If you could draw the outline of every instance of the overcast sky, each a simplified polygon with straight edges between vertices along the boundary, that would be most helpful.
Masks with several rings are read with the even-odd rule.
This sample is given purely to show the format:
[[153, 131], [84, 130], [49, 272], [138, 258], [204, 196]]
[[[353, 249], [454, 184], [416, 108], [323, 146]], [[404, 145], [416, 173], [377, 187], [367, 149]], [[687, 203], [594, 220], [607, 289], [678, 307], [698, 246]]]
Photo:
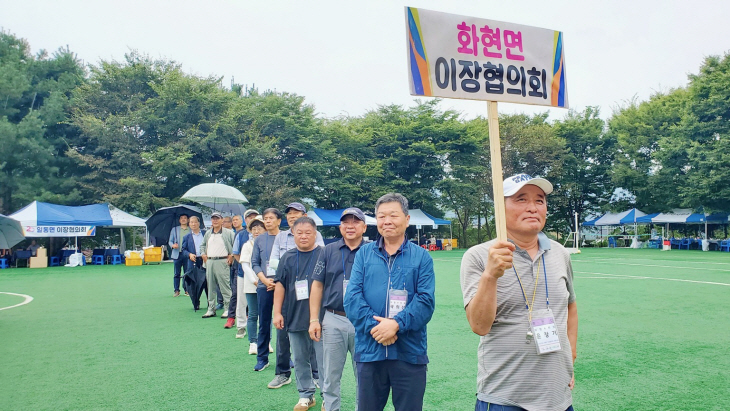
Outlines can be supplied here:
[[[224, 76], [223, 84], [229, 86], [232, 76], [237, 83], [303, 95], [321, 116], [359, 115], [385, 104], [412, 105], [415, 98], [409, 95], [407, 72], [404, 5], [421, 8], [559, 30], [564, 32], [568, 91], [571, 108], [580, 110], [587, 106], [600, 106], [603, 118], [609, 117], [614, 109], [634, 97], [644, 101], [653, 93], [687, 85], [688, 73], [696, 73], [706, 56], [723, 54], [730, 49], [730, 2], [705, 0], [683, 1], [614, 0], [610, 1], [495, 1], [491, 0], [407, 1], [282, 1], [268, 0], [246, 1], [137, 1], [78, 1], [0, 0], [0, 25], [6, 31], [28, 40], [34, 53], [41, 49], [52, 51], [66, 45], [89, 65], [104, 60], [121, 60], [130, 49], [183, 64], [184, 71], [202, 76]], [[486, 114], [486, 103], [475, 101], [443, 100], [441, 108], [461, 111], [466, 119]], [[500, 113], [543, 112], [548, 108], [501, 103]], [[552, 120], [564, 117], [566, 110], [549, 108]]]

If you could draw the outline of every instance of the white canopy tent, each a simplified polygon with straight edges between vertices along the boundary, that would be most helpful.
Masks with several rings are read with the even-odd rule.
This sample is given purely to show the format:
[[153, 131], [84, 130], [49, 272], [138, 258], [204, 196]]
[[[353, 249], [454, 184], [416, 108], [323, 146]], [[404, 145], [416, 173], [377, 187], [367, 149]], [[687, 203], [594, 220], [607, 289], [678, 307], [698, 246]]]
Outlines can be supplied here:
[[409, 210], [409, 214], [410, 218], [409, 225], [415, 225], [417, 229], [417, 237], [420, 243], [420, 229], [424, 226], [431, 226], [436, 229], [439, 225], [449, 225], [450, 231], [450, 239], [454, 238], [453, 237], [451, 222], [447, 220], [435, 218], [427, 214], [419, 209], [413, 209]]
[[652, 218], [652, 223], [685, 223], [690, 215], [692, 214], [692, 209], [675, 209], [668, 213], [661, 213], [656, 216]]
[[[120, 252], [123, 253], [126, 249], [126, 245], [123, 228], [128, 228], [145, 227], [145, 237], [146, 245], [149, 244], [149, 237], [147, 232], [147, 228], [145, 223], [145, 219], [140, 218], [130, 214], [110, 204], [108, 204], [110, 214], [112, 218], [112, 225], [108, 228], [119, 228], [120, 230], [121, 241], [120, 246]], [[133, 248], [136, 246], [134, 236], [133, 238]]]

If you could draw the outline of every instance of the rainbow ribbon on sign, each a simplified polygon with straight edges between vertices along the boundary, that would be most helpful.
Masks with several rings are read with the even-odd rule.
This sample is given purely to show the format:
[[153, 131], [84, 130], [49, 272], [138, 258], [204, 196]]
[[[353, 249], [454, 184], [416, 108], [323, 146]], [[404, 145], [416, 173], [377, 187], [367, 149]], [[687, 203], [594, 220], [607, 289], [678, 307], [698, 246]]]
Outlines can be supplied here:
[[428, 66], [428, 62], [423, 41], [419, 18], [417, 9], [408, 7], [408, 31], [409, 49], [410, 67], [413, 86], [416, 95], [431, 96], [430, 76]]
[[566, 91], [565, 76], [565, 71], [563, 47], [562, 32], [555, 31], [554, 38], [554, 58], [553, 77], [551, 95], [551, 105], [557, 107], [566, 107], [565, 96]]

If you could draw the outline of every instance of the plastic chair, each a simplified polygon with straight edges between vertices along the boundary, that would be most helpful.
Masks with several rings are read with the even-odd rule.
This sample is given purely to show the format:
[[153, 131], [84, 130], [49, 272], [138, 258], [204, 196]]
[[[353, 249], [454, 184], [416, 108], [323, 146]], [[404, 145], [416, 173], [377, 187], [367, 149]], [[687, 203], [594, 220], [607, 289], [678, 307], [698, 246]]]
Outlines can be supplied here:
[[436, 244], [432, 244], [430, 245], [429, 246], [429, 251], [436, 251], [437, 249], [437, 248]]
[[92, 258], [92, 264], [95, 265], [104, 265], [104, 256], [102, 255], [93, 255]]
[[730, 240], [722, 240], [720, 243], [720, 251], [726, 251], [730, 252]]
[[9, 268], [8, 259], [3, 258], [1, 259], [0, 260], [0, 269], [4, 269]]
[[685, 238], [680, 241], [679, 247], [680, 251], [683, 247], [687, 249], [688, 250], [690, 249], [690, 245], [692, 242], [693, 241], [689, 238]]
[[50, 266], [52, 267], [56, 266], [60, 266], [60, 258], [56, 256], [51, 256], [50, 259]]
[[617, 246], [616, 239], [613, 237], [609, 237], [608, 240], [608, 247], [611, 248], [616, 248]]
[[122, 260], [121, 255], [117, 254], [111, 256], [111, 265], [118, 265], [122, 264]]
[[426, 250], [428, 250], [428, 246], [424, 244], [420, 246], [422, 247], [422, 248]]

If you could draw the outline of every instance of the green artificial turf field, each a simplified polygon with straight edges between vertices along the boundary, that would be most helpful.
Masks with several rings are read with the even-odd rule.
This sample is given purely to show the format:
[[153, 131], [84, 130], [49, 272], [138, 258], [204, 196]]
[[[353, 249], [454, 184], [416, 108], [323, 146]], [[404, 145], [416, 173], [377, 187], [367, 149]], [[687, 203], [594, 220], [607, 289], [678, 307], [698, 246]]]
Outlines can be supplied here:
[[[275, 391], [265, 387], [274, 375], [273, 366], [260, 373], [254, 372], [255, 356], [247, 354], [248, 340], [234, 339], [235, 330], [223, 330], [224, 319], [201, 319], [202, 312], [193, 312], [189, 297], [172, 298], [172, 265], [131, 267], [119, 266], [0, 270], [0, 292], [27, 294], [35, 299], [27, 305], [0, 311], [0, 410], [155, 410], [168, 409], [261, 410], [291, 410], [297, 400], [295, 383]], [[573, 257], [580, 321], [574, 405], [577, 410], [730, 410], [730, 359], [728, 355], [730, 302], [730, 254], [717, 252], [610, 249], [587, 249]], [[433, 252], [437, 277], [436, 311], [429, 325], [429, 371], [424, 410], [473, 410], [475, 401], [477, 336], [471, 333], [465, 318], [459, 284], [459, 268], [462, 251]], [[353, 373], [346, 372], [343, 381], [343, 409], [354, 409]], [[0, 308], [22, 303], [23, 297], [0, 294]]]

